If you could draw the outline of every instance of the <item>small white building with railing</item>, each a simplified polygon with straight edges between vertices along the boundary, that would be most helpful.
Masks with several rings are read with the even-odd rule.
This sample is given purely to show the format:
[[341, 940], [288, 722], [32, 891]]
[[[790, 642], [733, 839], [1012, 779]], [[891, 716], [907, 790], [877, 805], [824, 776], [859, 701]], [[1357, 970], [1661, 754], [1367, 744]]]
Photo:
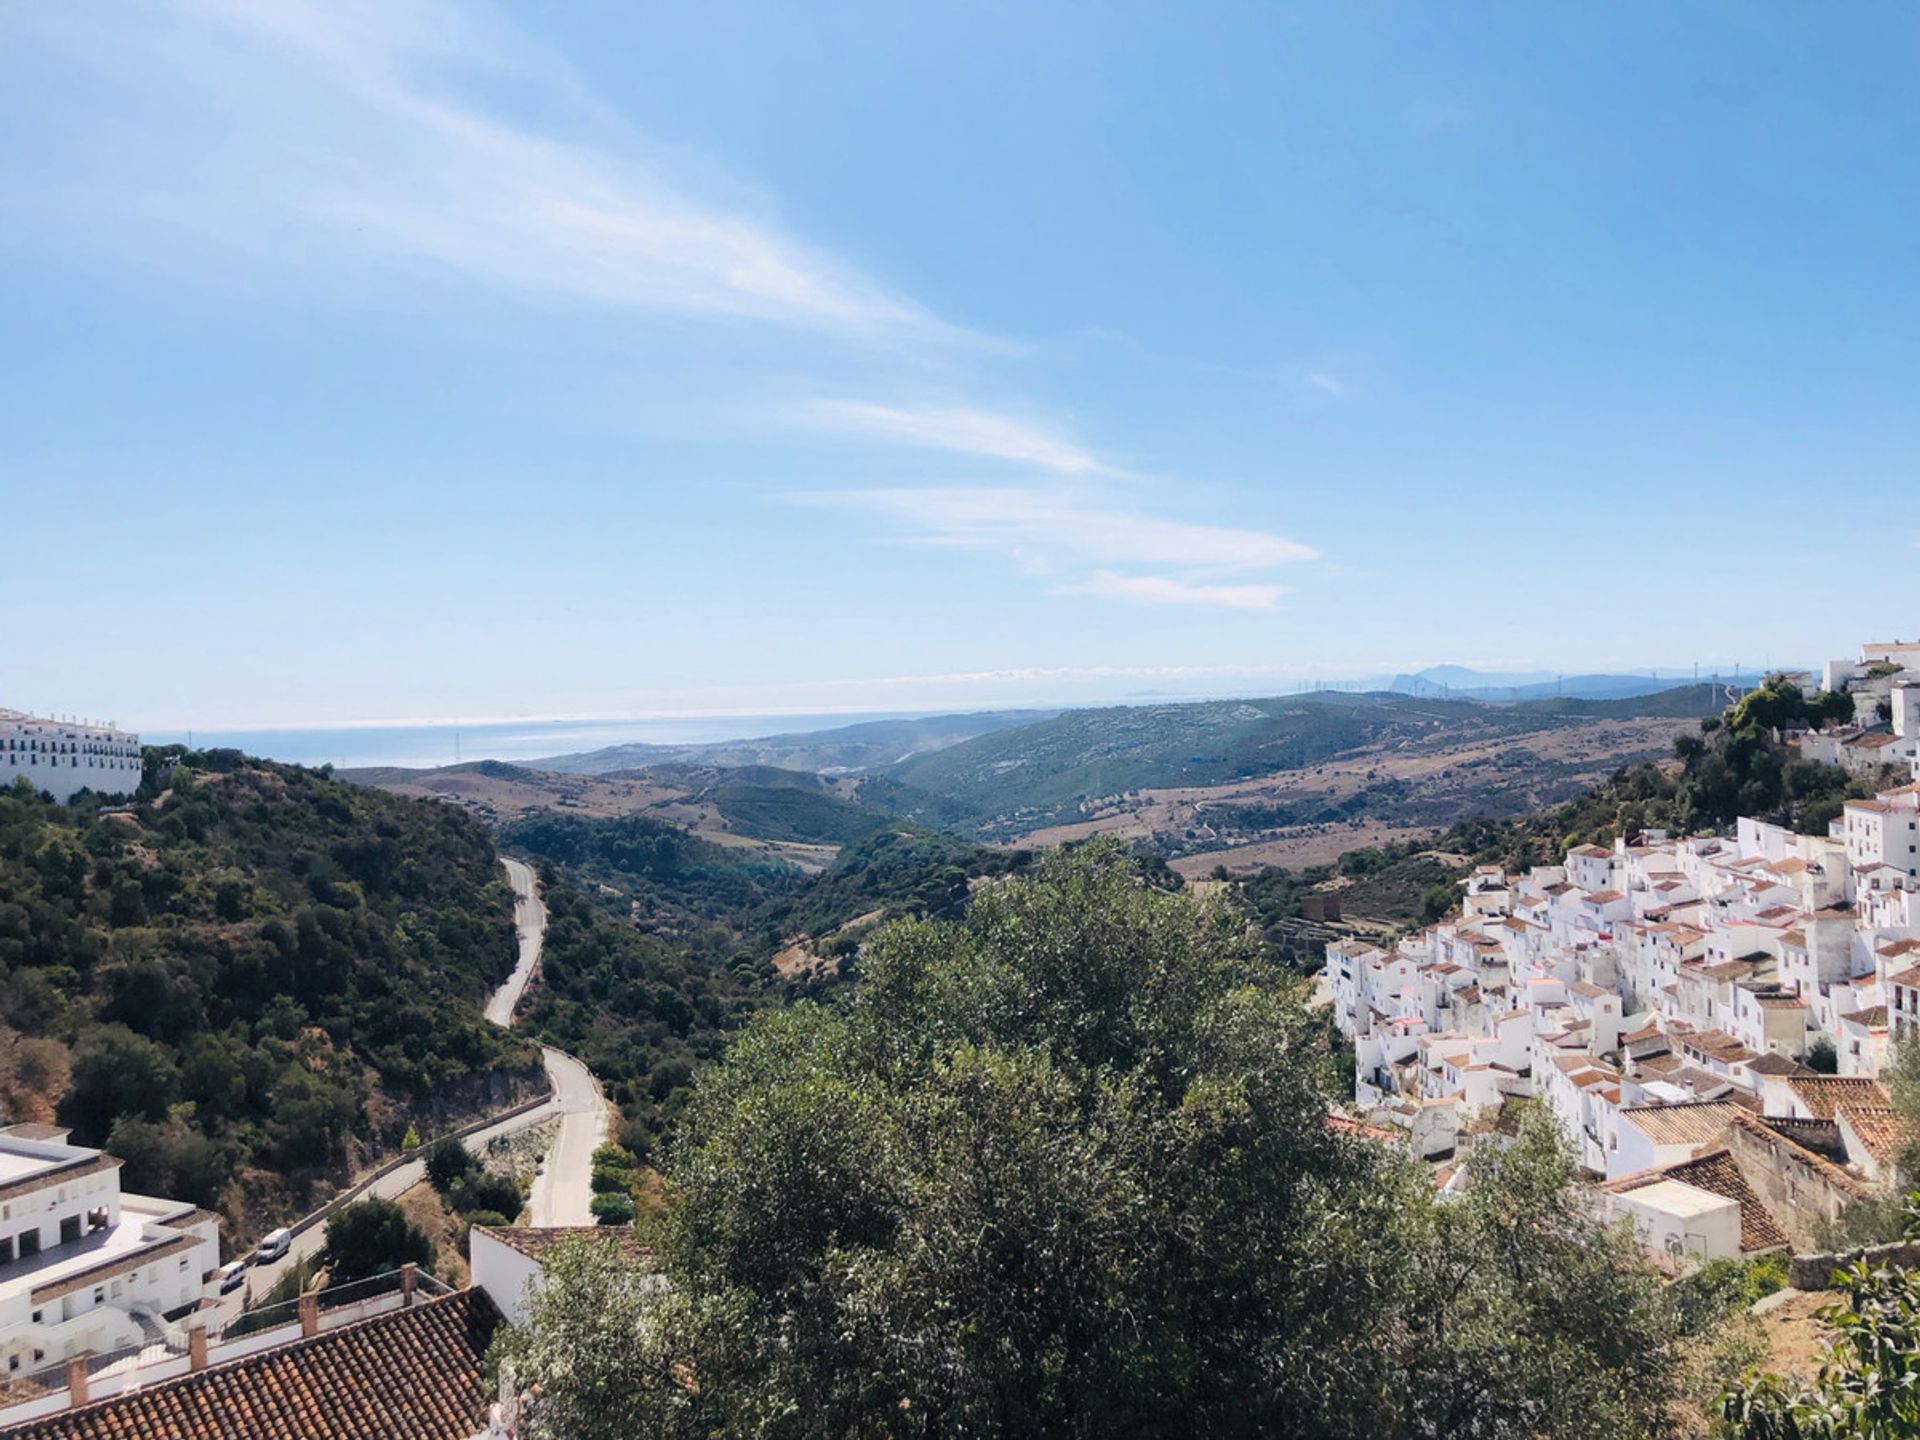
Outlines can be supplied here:
[[121, 1193], [120, 1161], [104, 1152], [67, 1143], [66, 1129], [25, 1123], [0, 1129], [0, 1377], [11, 1378], [81, 1353], [114, 1351], [167, 1338], [174, 1319], [196, 1309], [218, 1260], [218, 1217], [187, 1203]]

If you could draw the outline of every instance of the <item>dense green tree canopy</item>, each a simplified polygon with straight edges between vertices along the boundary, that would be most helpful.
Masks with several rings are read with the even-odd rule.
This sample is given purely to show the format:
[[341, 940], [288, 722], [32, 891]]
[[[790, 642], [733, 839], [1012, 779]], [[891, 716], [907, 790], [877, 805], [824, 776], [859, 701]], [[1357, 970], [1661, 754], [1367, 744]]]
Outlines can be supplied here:
[[552, 1392], [538, 1433], [587, 1440], [618, 1434], [1013, 1435], [1619, 1436], [1662, 1433], [1687, 1342], [1677, 1309], [1622, 1235], [1598, 1227], [1570, 1183], [1571, 1165], [1546, 1117], [1529, 1119], [1509, 1144], [1482, 1147], [1466, 1198], [1437, 1203], [1429, 1173], [1391, 1148], [1335, 1130], [1326, 1119], [1335, 1084], [1322, 1030], [1237, 917], [1142, 884], [1121, 850], [1103, 845], [1047, 858], [1038, 876], [984, 888], [960, 921], [905, 920], [880, 931], [862, 953], [863, 981], [848, 1002], [761, 1014], [695, 1090], [668, 1168], [675, 1199], [655, 1238], [669, 1295], [591, 1265], [599, 1307], [567, 1301], [504, 1343], [517, 1366]]
[[383, 1198], [373, 1197], [343, 1206], [327, 1218], [324, 1257], [331, 1285], [394, 1271], [409, 1263], [428, 1269], [434, 1260], [434, 1247], [425, 1234], [409, 1222], [398, 1204]]

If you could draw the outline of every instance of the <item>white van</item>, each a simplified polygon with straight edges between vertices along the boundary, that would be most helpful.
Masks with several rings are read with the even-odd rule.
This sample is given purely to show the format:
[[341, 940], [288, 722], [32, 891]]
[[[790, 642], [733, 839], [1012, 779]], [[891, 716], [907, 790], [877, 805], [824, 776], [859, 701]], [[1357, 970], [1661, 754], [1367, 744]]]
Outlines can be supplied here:
[[241, 1259], [227, 1263], [215, 1270], [215, 1277], [218, 1287], [218, 1293], [225, 1295], [240, 1287], [244, 1280], [249, 1261]]
[[264, 1237], [259, 1246], [256, 1257], [256, 1263], [270, 1263], [279, 1259], [289, 1252], [293, 1235], [289, 1229], [281, 1228], [273, 1231]]

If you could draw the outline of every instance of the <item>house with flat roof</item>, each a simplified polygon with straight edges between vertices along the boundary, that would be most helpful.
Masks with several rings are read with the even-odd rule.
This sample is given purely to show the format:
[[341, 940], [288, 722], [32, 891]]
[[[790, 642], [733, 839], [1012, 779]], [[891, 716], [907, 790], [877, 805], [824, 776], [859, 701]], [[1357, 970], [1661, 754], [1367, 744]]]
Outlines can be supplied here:
[[117, 1350], [163, 1336], [169, 1320], [196, 1309], [219, 1259], [218, 1218], [188, 1203], [122, 1193], [119, 1180], [120, 1161], [102, 1151], [70, 1144], [66, 1129], [20, 1123], [0, 1130], [0, 1377], [38, 1369], [78, 1354]]

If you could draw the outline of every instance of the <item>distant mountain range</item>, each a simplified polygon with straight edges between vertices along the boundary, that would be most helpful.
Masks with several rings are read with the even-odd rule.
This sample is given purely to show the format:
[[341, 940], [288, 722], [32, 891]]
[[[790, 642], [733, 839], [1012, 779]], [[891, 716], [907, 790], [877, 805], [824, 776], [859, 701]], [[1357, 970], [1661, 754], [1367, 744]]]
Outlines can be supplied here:
[[[1689, 683], [1689, 677], [1651, 674], [1601, 673], [1565, 675], [1550, 671], [1518, 672], [1487, 672], [1456, 665], [1439, 665], [1410, 674], [1396, 674], [1379, 687], [1409, 696], [1448, 697], [1501, 701], [1560, 697], [1590, 699], [1620, 699], [1654, 694]], [[1701, 678], [1750, 689], [1758, 685], [1764, 676], [1753, 672]]]
[[[1389, 773], [1403, 768], [1419, 786], [1430, 769], [1447, 781], [1445, 806], [1470, 808], [1476, 785], [1453, 773], [1443, 751], [1480, 765], [1497, 756], [1501, 774], [1477, 785], [1489, 796], [1565, 781], [1611, 762], [1659, 755], [1677, 724], [1720, 711], [1728, 701], [1727, 689], [1706, 683], [1605, 698], [1562, 694], [1505, 702], [1382, 691], [1358, 694], [1329, 690], [1258, 699], [1154, 703], [1058, 711], [1006, 711], [865, 722], [813, 732], [687, 745], [625, 744], [508, 767], [490, 762], [430, 771], [343, 771], [361, 782], [461, 799], [492, 818], [555, 805], [601, 815], [647, 811], [684, 823], [778, 844], [845, 844], [892, 816], [981, 836], [1008, 837], [1075, 820], [1147, 791], [1200, 790], [1311, 770], [1364, 752], [1380, 760], [1362, 765], [1363, 786], [1389, 787]], [[1389, 810], [1415, 818], [1431, 809], [1403, 787], [1354, 801], [1344, 815]], [[1281, 827], [1328, 813], [1327, 804], [1293, 797], [1269, 807]], [[1573, 750], [1546, 736], [1588, 734]], [[1606, 722], [1660, 722], [1628, 733]], [[1579, 677], [1582, 682], [1630, 683], [1631, 677]], [[1450, 668], [1446, 683], [1481, 674]]]

